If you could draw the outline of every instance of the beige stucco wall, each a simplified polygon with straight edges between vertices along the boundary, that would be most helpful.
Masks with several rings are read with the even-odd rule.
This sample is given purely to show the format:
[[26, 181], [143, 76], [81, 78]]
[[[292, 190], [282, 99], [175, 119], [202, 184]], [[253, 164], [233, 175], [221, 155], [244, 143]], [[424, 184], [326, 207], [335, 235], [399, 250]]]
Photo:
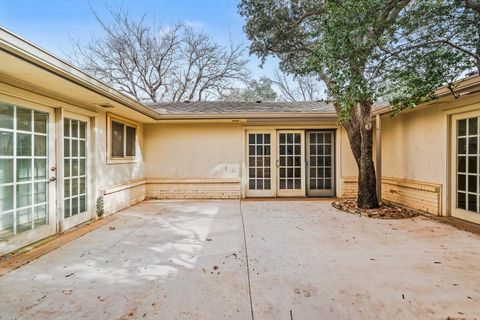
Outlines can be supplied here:
[[240, 125], [228, 124], [216, 124], [151, 124], [145, 125], [145, 176], [149, 178], [208, 178], [239, 179], [241, 174], [242, 152], [242, 129]]
[[143, 131], [143, 125], [138, 122], [137, 127], [136, 159], [132, 162], [126, 163], [108, 163], [107, 158], [107, 113], [99, 109], [94, 118], [95, 127], [94, 131], [95, 139], [94, 151], [95, 157], [95, 167], [97, 196], [104, 195], [104, 206], [106, 215], [116, 212], [145, 199], [145, 185], [136, 183], [144, 178], [144, 154]]
[[198, 124], [191, 123], [187, 124], [155, 124], [145, 125], [144, 138], [145, 152], [144, 156], [145, 164], [145, 175], [147, 179], [146, 192], [147, 198], [158, 198], [162, 199], [183, 198], [239, 198], [241, 194], [240, 178], [241, 178], [243, 133], [241, 125], [220, 123]]
[[384, 176], [432, 182], [435, 183], [445, 183], [446, 169], [447, 125], [447, 120], [441, 109], [433, 107], [427, 109], [403, 113], [394, 118], [387, 116], [382, 117], [382, 157], [383, 163], [382, 172]]

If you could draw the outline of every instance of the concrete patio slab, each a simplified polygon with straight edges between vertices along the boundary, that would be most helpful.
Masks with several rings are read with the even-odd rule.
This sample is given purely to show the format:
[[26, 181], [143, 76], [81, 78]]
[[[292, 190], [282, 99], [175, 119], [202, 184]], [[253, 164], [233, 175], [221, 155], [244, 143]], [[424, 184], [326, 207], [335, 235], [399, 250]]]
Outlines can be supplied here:
[[333, 209], [328, 202], [310, 201], [231, 201], [147, 201], [118, 213], [118, 219], [0, 278], [0, 319], [251, 319], [253, 310], [254, 319], [448, 319], [475, 319], [480, 317], [480, 237], [422, 217], [404, 220], [376, 220], [354, 216]]

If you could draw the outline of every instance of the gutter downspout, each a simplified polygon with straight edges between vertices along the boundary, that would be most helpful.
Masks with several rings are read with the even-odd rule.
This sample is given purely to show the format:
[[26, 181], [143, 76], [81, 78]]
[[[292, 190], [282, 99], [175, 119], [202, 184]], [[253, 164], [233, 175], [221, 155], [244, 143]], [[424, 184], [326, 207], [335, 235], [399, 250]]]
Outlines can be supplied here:
[[382, 200], [382, 168], [381, 147], [382, 143], [381, 142], [381, 116], [382, 115], [378, 114], [374, 117], [376, 117], [376, 138], [377, 142], [376, 149], [376, 184], [377, 198], [379, 202]]

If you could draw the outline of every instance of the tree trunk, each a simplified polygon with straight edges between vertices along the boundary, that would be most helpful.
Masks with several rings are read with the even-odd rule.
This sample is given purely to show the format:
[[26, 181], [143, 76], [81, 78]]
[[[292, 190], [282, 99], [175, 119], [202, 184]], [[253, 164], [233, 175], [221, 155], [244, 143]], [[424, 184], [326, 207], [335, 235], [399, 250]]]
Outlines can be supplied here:
[[373, 129], [371, 121], [371, 103], [367, 102], [359, 105], [352, 109], [349, 119], [342, 124], [346, 130], [349, 140], [351, 149], [357, 164], [358, 170], [358, 182], [357, 205], [360, 208], [365, 209], [378, 208], [379, 204], [376, 192], [376, 178], [373, 160]]

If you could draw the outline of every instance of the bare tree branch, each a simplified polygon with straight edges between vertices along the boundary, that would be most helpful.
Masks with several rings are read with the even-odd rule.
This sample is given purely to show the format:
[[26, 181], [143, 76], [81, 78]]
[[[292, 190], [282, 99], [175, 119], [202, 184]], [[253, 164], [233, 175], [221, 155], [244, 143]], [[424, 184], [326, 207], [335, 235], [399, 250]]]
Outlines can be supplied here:
[[135, 20], [127, 11], [108, 9], [113, 21], [108, 23], [95, 13], [94, 14], [103, 32], [103, 37], [93, 38], [84, 45], [74, 41], [72, 43], [74, 53], [71, 59], [92, 75], [140, 101], [151, 102], [163, 101], [200, 100], [215, 97], [224, 89], [232, 87], [236, 81], [242, 81], [248, 77], [245, 56], [245, 48], [241, 45], [220, 46], [207, 34], [187, 27], [179, 23], [164, 27], [148, 20], [146, 14]]

